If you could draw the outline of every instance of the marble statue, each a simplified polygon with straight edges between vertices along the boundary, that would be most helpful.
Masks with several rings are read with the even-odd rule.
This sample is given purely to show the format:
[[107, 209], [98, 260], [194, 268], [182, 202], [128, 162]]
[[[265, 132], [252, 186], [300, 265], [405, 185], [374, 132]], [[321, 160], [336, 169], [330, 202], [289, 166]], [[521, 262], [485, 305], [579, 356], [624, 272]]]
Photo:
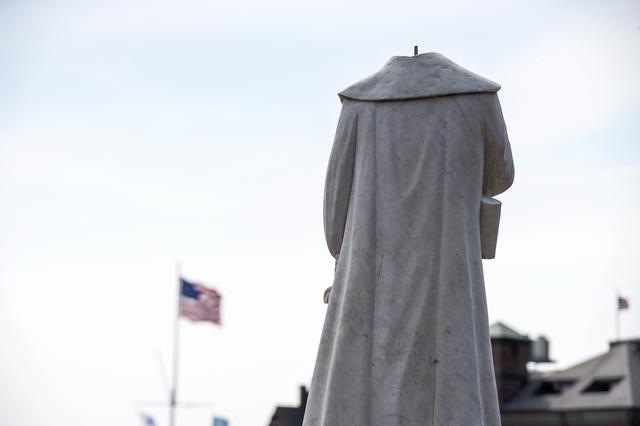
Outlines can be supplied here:
[[446, 426], [501, 425], [492, 360], [481, 257], [493, 258], [501, 204], [491, 197], [508, 189], [515, 177], [512, 156], [498, 96], [499, 85], [467, 70], [438, 53], [425, 53], [414, 57], [392, 57], [380, 71], [340, 92], [342, 108], [327, 171], [324, 204], [324, 225], [329, 251], [336, 259], [335, 276], [319, 348], [303, 426]]

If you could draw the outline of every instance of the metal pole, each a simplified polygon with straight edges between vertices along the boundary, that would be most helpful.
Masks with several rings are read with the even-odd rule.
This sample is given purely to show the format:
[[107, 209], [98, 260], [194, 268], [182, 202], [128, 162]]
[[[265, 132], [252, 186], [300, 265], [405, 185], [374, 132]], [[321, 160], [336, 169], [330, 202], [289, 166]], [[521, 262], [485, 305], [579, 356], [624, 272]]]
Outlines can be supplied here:
[[178, 286], [176, 314], [174, 324], [173, 358], [172, 387], [170, 394], [170, 413], [169, 426], [175, 426], [175, 410], [177, 402], [178, 376], [179, 358], [179, 329], [180, 307], [181, 283], [181, 275], [180, 264], [178, 261], [176, 265]]

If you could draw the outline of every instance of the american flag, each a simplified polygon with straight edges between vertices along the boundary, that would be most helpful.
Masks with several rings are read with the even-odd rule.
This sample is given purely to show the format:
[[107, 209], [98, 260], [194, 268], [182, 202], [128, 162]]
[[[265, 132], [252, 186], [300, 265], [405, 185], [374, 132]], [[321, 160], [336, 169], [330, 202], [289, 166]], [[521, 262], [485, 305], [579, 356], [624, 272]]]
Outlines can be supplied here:
[[209, 321], [221, 326], [220, 304], [221, 302], [221, 296], [216, 290], [208, 288], [199, 284], [189, 282], [181, 278], [180, 281], [180, 315], [193, 321]]
[[618, 310], [624, 310], [629, 309], [629, 303], [628, 299], [620, 296], [618, 296]]

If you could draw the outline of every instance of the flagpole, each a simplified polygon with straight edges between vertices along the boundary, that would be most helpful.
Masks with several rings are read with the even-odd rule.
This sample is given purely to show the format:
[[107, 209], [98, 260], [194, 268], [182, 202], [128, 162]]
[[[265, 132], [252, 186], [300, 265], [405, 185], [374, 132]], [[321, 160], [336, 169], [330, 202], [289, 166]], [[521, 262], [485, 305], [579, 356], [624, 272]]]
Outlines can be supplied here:
[[174, 322], [173, 353], [172, 386], [169, 397], [170, 397], [170, 413], [169, 426], [175, 426], [175, 410], [177, 402], [178, 376], [179, 358], [179, 330], [180, 308], [181, 286], [181, 267], [180, 262], [176, 262], [176, 269], [178, 286], [176, 314]]

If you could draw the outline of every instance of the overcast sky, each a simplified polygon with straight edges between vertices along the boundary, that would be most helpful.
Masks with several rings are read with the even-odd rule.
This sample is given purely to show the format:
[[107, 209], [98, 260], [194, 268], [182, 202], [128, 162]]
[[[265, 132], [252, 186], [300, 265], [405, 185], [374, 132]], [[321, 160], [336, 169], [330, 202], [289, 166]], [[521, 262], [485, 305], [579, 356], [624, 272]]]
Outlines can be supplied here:
[[496, 260], [484, 262], [490, 321], [502, 320], [530, 336], [547, 335], [558, 368], [605, 351], [614, 334], [616, 288], [630, 300], [631, 309], [621, 314], [622, 337], [640, 336], [640, 138], [640, 3], [634, 1], [411, 2], [303, 1], [58, 1], [4, 0], [0, 5], [0, 417], [9, 426], [140, 425], [139, 412], [153, 414], [159, 426], [167, 425], [167, 409], [141, 402], [167, 399], [162, 371], [169, 367], [176, 291], [176, 261], [181, 261], [183, 274], [222, 291], [224, 327], [183, 322], [179, 398], [212, 406], [180, 410], [177, 425], [207, 426], [213, 413], [229, 418], [232, 426], [266, 425], [276, 404], [297, 404], [297, 387], [310, 381], [325, 310], [321, 293], [332, 281], [333, 263], [325, 245], [322, 227], [322, 194], [325, 170], [340, 108], [337, 92], [380, 68], [391, 55], [411, 55], [413, 47], [442, 53], [470, 70], [503, 84], [500, 94], [516, 164], [516, 184], [500, 197], [504, 208]]

